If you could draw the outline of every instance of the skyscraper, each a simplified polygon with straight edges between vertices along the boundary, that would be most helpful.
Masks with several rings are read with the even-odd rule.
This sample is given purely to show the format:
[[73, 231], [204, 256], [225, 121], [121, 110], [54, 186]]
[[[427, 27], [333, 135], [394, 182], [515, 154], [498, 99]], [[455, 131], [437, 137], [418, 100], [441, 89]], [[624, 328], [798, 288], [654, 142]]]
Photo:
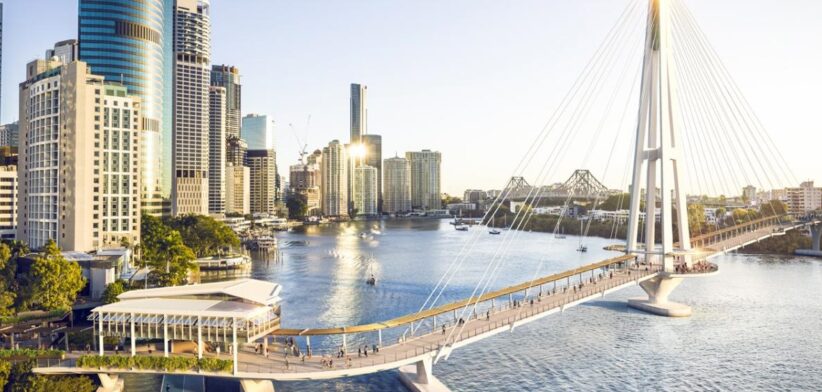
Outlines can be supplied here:
[[350, 143], [359, 143], [361, 136], [367, 134], [367, 86], [356, 84], [351, 84], [350, 89]]
[[128, 88], [129, 93], [137, 96], [142, 100], [141, 161], [140, 184], [142, 207], [146, 212], [158, 215], [167, 212], [167, 203], [171, 187], [172, 120], [171, 115], [172, 58], [173, 0], [79, 0], [79, 18], [78, 22], [79, 58], [88, 64], [94, 74], [104, 76], [108, 81], [120, 82]]
[[411, 195], [412, 207], [426, 210], [437, 209], [441, 209], [441, 179], [440, 175], [441, 163], [441, 154], [438, 152], [433, 152], [429, 150], [423, 150], [419, 152], [406, 152], [406, 158], [409, 162], [410, 169]]
[[56, 42], [54, 48], [46, 50], [45, 59], [51, 59], [52, 57], [56, 57], [64, 64], [68, 64], [79, 59], [78, 52], [78, 48], [79, 48], [77, 40], [72, 39]]
[[173, 215], [188, 214], [208, 214], [209, 186], [209, 110], [210, 66], [210, 31], [209, 0], [176, 0], [174, 28], [174, 51], [175, 55], [174, 78], [174, 102], [172, 211]]
[[387, 213], [397, 213], [406, 212], [411, 210], [411, 200], [410, 167], [407, 159], [400, 157], [395, 157], [384, 160], [384, 198], [383, 211]]
[[211, 69], [211, 85], [226, 88], [226, 116], [225, 120], [226, 137], [231, 136], [240, 137], [241, 121], [241, 88], [239, 71], [237, 67], [224, 65], [213, 65]]
[[382, 212], [383, 206], [383, 180], [382, 175], [383, 171], [382, 148], [382, 138], [380, 135], [370, 134], [366, 134], [361, 136], [361, 143], [363, 144], [365, 156], [363, 160], [363, 163], [376, 169], [376, 175], [377, 185], [376, 189], [377, 195], [377, 209], [378, 213]]
[[277, 186], [279, 182], [277, 173], [276, 158], [275, 150], [248, 150], [247, 155], [248, 165], [250, 169], [250, 212], [254, 213], [277, 214], [278, 191]]
[[18, 147], [19, 143], [19, 127], [18, 122], [8, 124], [0, 125], [0, 146], [5, 146]]
[[209, 194], [208, 209], [210, 214], [220, 214], [225, 213], [226, 181], [226, 132], [226, 89], [223, 87], [210, 86], [209, 121], [210, 126], [209, 133], [209, 167], [208, 171], [209, 189]]
[[140, 191], [138, 187], [141, 116], [142, 108], [139, 98], [129, 95], [125, 86], [104, 84], [104, 78], [90, 73], [84, 61], [63, 65], [58, 61], [38, 60], [27, 65], [27, 80], [20, 85], [20, 145], [19, 155], [20, 179], [17, 238], [27, 243], [32, 248], [39, 248], [52, 238], [64, 250], [88, 251], [118, 245], [124, 237], [134, 244], [140, 241]]
[[243, 214], [250, 214], [250, 168], [242, 164], [236, 165], [231, 162], [227, 162], [225, 169], [226, 178], [225, 195], [226, 213]]
[[374, 167], [366, 165], [360, 165], [355, 168], [352, 176], [354, 184], [353, 187], [353, 207], [358, 216], [373, 216], [378, 214], [377, 205], [377, 171]]
[[338, 140], [334, 140], [322, 149], [321, 166], [321, 194], [322, 214], [329, 216], [347, 216], [349, 204], [348, 191], [348, 172], [349, 162], [346, 149]]
[[247, 142], [247, 146], [249, 150], [275, 150], [275, 142], [274, 121], [270, 119], [268, 115], [249, 114], [242, 118], [241, 138]]

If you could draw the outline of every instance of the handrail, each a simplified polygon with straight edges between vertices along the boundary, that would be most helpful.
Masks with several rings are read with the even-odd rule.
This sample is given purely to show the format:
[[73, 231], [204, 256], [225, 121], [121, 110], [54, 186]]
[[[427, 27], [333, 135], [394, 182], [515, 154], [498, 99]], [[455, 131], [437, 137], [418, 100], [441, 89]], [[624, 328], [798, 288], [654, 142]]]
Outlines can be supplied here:
[[423, 311], [405, 315], [385, 321], [344, 327], [307, 329], [307, 328], [278, 329], [272, 332], [272, 335], [285, 336], [305, 336], [347, 334], [369, 332], [396, 327], [454, 311], [475, 302], [483, 302], [526, 290], [530, 288], [572, 277], [587, 272], [612, 265], [628, 262], [636, 259], [637, 255], [623, 255], [587, 265], [563, 272], [550, 275], [487, 293], [478, 297], [472, 297]]

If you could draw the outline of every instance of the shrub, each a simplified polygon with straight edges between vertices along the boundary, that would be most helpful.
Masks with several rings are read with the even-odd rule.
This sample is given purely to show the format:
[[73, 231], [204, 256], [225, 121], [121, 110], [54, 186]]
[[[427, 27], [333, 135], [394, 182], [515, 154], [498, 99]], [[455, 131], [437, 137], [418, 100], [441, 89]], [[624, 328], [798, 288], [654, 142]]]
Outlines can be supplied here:
[[134, 368], [142, 370], [152, 370], [173, 372], [201, 370], [211, 372], [223, 372], [230, 373], [233, 369], [233, 361], [214, 358], [206, 358], [200, 359], [189, 357], [129, 356], [116, 355], [110, 356], [85, 355], [78, 359], [77, 366], [84, 368], [112, 368], [127, 369]]

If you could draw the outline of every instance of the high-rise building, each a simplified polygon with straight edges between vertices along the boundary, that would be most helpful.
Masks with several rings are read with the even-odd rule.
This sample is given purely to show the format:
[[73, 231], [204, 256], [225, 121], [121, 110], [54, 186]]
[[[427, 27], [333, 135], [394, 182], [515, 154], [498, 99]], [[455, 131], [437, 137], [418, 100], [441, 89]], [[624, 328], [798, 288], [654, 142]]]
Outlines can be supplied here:
[[231, 136], [240, 137], [241, 121], [241, 88], [239, 71], [237, 67], [224, 65], [213, 65], [211, 69], [211, 85], [225, 88], [226, 92], [226, 98], [225, 102], [226, 110], [225, 121], [226, 137]]
[[267, 115], [249, 114], [242, 118], [241, 138], [246, 141], [248, 150], [275, 150], [275, 140], [274, 121], [270, 119]]
[[46, 50], [45, 59], [50, 59], [57, 56], [61, 63], [66, 64], [79, 60], [78, 52], [79, 48], [78, 41], [73, 39], [56, 42], [54, 48]]
[[441, 189], [441, 153], [428, 150], [423, 150], [419, 152], [406, 152], [406, 158], [409, 162], [410, 167], [411, 193], [412, 207], [427, 210], [442, 208], [440, 189]]
[[18, 147], [19, 143], [19, 126], [18, 122], [8, 124], [0, 125], [0, 146], [5, 146]]
[[210, 86], [209, 121], [210, 126], [209, 135], [209, 168], [208, 172], [209, 188], [209, 196], [208, 209], [210, 214], [221, 214], [225, 212], [225, 189], [226, 183], [225, 179], [226, 161], [226, 106], [225, 102], [226, 98], [226, 89], [222, 87]]
[[289, 166], [289, 188], [292, 193], [304, 196], [307, 206], [307, 211], [309, 215], [315, 215], [319, 213], [320, 209], [320, 192], [321, 170], [320, 166], [321, 158], [321, 152], [319, 150], [308, 156], [304, 162], [302, 161], [298, 164]]
[[94, 74], [104, 76], [107, 80], [121, 83], [128, 88], [129, 93], [138, 96], [142, 102], [141, 112], [143, 128], [141, 132], [141, 163], [140, 184], [142, 207], [146, 212], [157, 215], [170, 212], [168, 200], [171, 190], [172, 115], [173, 55], [173, 0], [79, 0], [78, 38], [79, 42], [79, 59], [87, 63]]
[[367, 134], [367, 86], [352, 83], [350, 87], [350, 143], [358, 143], [363, 135]]
[[348, 173], [349, 161], [347, 155], [346, 147], [337, 140], [334, 140], [322, 149], [321, 164], [321, 195], [322, 213], [327, 216], [347, 216], [349, 207], [348, 188]]
[[27, 80], [20, 85], [20, 100], [19, 197], [17, 237], [35, 250], [52, 238], [64, 250], [86, 251], [118, 245], [124, 237], [132, 243], [139, 243], [140, 223], [139, 155], [142, 105], [139, 98], [129, 95], [126, 87], [119, 85], [106, 85], [102, 76], [92, 75], [84, 61], [63, 65], [58, 61], [38, 60], [27, 65]]
[[172, 213], [176, 215], [187, 214], [209, 214], [209, 126], [210, 50], [210, 29], [209, 0], [176, 0], [174, 30], [174, 51], [175, 55], [174, 76], [174, 101]]
[[747, 185], [749, 186], [744, 187], [742, 192], [743, 200], [750, 205], [752, 205], [756, 204], [757, 200], [757, 188], [751, 185]]
[[276, 154], [274, 150], [253, 150], [251, 149], [247, 151], [247, 159], [250, 170], [250, 212], [255, 213], [276, 214], [277, 210], [278, 192], [277, 187], [278, 179], [276, 163]]
[[377, 205], [377, 182], [377, 169], [371, 166], [365, 165], [360, 165], [354, 168], [353, 179], [353, 206], [354, 210], [358, 216], [373, 216], [378, 214]]
[[464, 192], [463, 203], [473, 203], [477, 204], [481, 203], [487, 199], [487, 192], [480, 190], [475, 190], [469, 189]]
[[227, 162], [225, 169], [226, 184], [225, 189], [225, 202], [226, 206], [225, 213], [241, 214], [245, 215], [250, 213], [250, 168], [242, 164], [236, 165], [231, 162]]
[[0, 238], [6, 240], [15, 239], [17, 232], [18, 194], [18, 185], [17, 164], [12, 165], [4, 165], [0, 166]]
[[235, 166], [241, 166], [246, 164], [246, 155], [248, 148], [247, 143], [242, 139], [236, 136], [229, 135], [226, 139], [226, 159], [227, 163], [231, 163]]
[[382, 138], [380, 135], [370, 134], [366, 134], [361, 136], [361, 143], [363, 144], [365, 156], [363, 160], [363, 164], [373, 167], [377, 170], [377, 207], [378, 213], [383, 211], [383, 180], [382, 175], [383, 171], [382, 148]]
[[410, 168], [408, 160], [401, 157], [385, 158], [383, 171], [384, 197], [383, 211], [387, 213], [399, 213], [411, 211], [411, 197]]

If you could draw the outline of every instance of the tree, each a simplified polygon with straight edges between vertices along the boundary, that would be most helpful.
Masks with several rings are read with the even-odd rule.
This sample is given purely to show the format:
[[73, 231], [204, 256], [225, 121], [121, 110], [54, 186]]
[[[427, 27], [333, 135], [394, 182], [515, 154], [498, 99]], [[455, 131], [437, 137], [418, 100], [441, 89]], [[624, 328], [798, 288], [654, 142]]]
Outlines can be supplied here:
[[116, 297], [128, 290], [127, 289], [125, 283], [123, 280], [118, 279], [118, 280], [107, 285], [102, 295], [102, 299], [105, 304], [108, 304], [116, 302], [120, 300]]
[[142, 238], [141, 245], [142, 257], [147, 266], [152, 267], [151, 275], [160, 286], [177, 285], [183, 283], [187, 278], [189, 271], [198, 269], [193, 261], [196, 257], [193, 251], [184, 244], [180, 233], [166, 225], [158, 218], [147, 214], [142, 214], [141, 233]]
[[612, 195], [608, 197], [605, 201], [599, 204], [598, 209], [603, 210], [610, 211], [625, 210], [629, 209], [630, 205], [630, 193], [622, 193], [620, 194]]
[[43, 253], [35, 258], [31, 266], [32, 300], [45, 310], [70, 309], [80, 291], [85, 286], [86, 282], [80, 267], [76, 261], [69, 261], [65, 259], [54, 241], [49, 240], [43, 248]]
[[11, 371], [11, 363], [4, 360], [0, 360], [0, 391], [4, 390], [5, 387], [9, 380], [10, 375]]
[[783, 215], [787, 213], [787, 206], [784, 202], [777, 200], [771, 200], [768, 202], [763, 204], [759, 207], [759, 211], [762, 216], [765, 217]]
[[691, 204], [687, 206], [688, 212], [688, 224], [690, 233], [701, 233], [703, 227], [706, 220], [704, 206], [700, 204]]
[[17, 294], [14, 286], [16, 282], [15, 277], [16, 263], [12, 258], [11, 249], [5, 244], [0, 244], [0, 315], [12, 315], [15, 311], [14, 306]]
[[226, 254], [232, 248], [240, 247], [240, 240], [231, 228], [225, 224], [207, 216], [191, 214], [170, 219], [164, 222], [173, 230], [176, 230], [181, 235], [183, 243], [192, 250], [193, 250], [197, 257], [206, 257]]
[[449, 204], [461, 203], [462, 199], [458, 197], [447, 195], [449, 194], [444, 194], [442, 200], [441, 199], [442, 205], [443, 207], [448, 205]]
[[749, 218], [748, 212], [746, 209], [738, 208], [737, 208], [732, 211], [732, 216], [735, 224], [738, 224], [746, 222]]
[[286, 202], [286, 206], [288, 210], [289, 217], [293, 219], [303, 219], [306, 215], [308, 211], [307, 197], [305, 195], [297, 193], [292, 193], [287, 197]]

